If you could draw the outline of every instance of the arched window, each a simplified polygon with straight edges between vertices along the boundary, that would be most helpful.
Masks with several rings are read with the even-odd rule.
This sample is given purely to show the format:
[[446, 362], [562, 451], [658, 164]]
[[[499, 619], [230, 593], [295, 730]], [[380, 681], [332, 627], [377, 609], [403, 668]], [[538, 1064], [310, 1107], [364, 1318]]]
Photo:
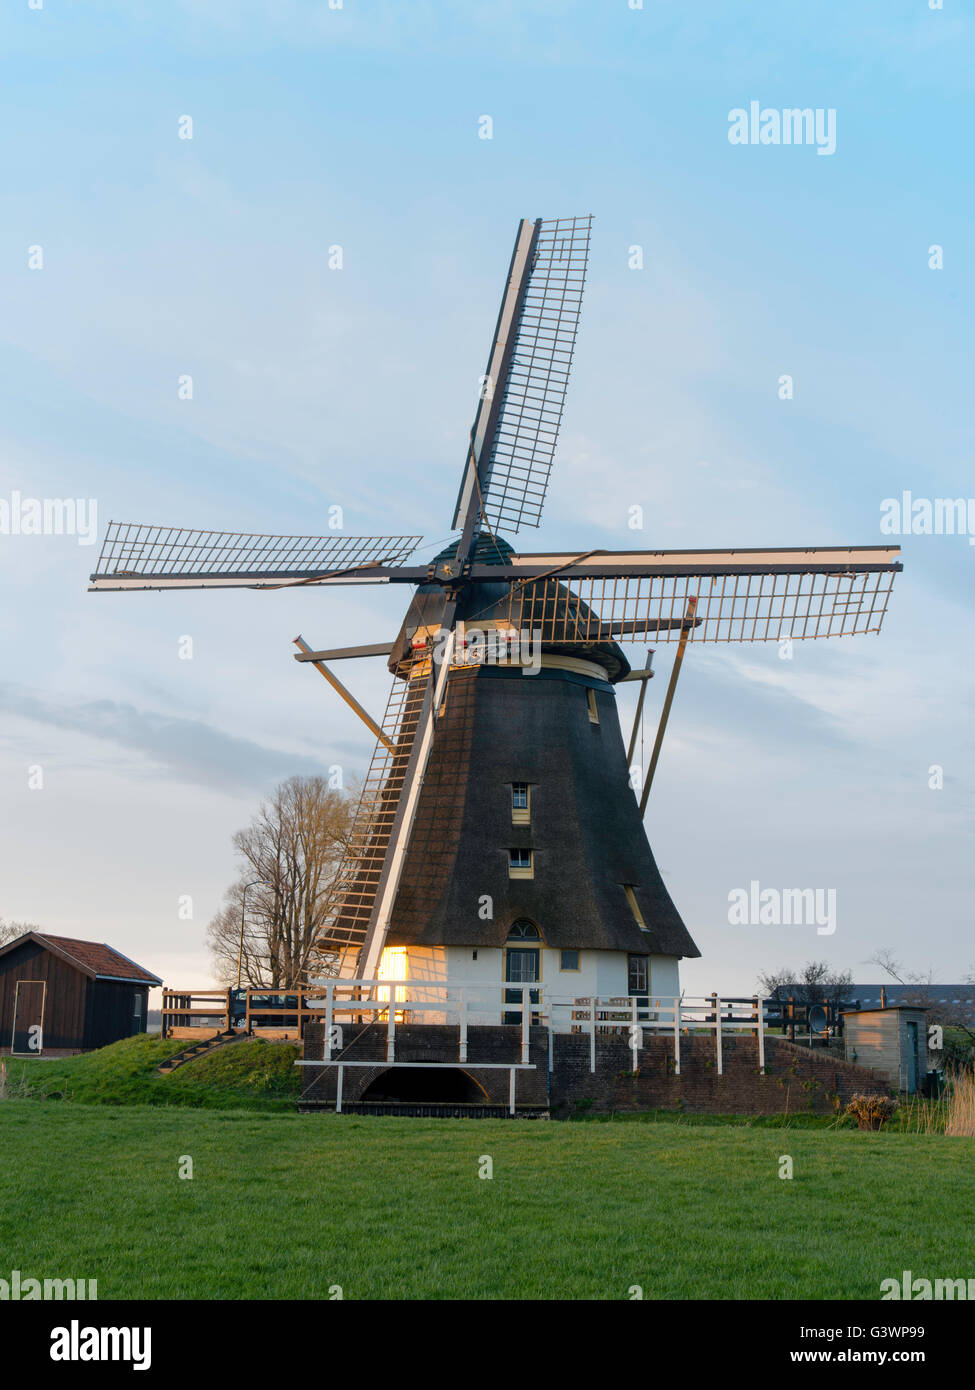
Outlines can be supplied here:
[[541, 942], [541, 935], [537, 926], [528, 919], [519, 919], [513, 923], [506, 940], [513, 943], [522, 941], [529, 942]]

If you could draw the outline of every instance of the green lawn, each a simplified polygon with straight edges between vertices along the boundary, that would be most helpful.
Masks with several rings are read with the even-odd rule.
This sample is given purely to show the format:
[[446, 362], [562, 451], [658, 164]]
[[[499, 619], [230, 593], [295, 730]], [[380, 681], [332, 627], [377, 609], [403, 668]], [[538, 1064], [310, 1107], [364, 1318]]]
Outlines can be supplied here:
[[[98, 1278], [99, 1298], [327, 1298], [330, 1285], [341, 1285], [345, 1298], [626, 1298], [631, 1285], [642, 1285], [645, 1298], [877, 1298], [881, 1280], [907, 1268], [929, 1277], [968, 1277], [975, 1252], [975, 1141], [932, 1135], [672, 1122], [569, 1124], [540, 1121], [436, 1121], [134, 1105], [116, 1106], [0, 1101], [0, 1276]], [[794, 1179], [778, 1178], [780, 1154], [793, 1157]], [[193, 1180], [177, 1178], [178, 1159], [193, 1157]], [[482, 1154], [493, 1157], [493, 1179], [477, 1177]]]

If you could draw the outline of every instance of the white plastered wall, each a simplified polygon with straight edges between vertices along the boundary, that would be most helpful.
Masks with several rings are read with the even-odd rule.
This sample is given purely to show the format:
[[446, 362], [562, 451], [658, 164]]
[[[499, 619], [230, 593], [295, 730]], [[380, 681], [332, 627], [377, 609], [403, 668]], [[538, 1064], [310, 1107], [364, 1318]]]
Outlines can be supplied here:
[[[504, 949], [487, 947], [411, 947], [406, 950], [410, 1001], [432, 1006], [413, 1013], [413, 1022], [458, 1023], [458, 991], [463, 987], [469, 1025], [499, 1023], [503, 1001], [499, 988], [504, 982]], [[628, 993], [627, 953], [585, 950], [579, 952], [579, 970], [561, 970], [561, 950], [542, 946], [540, 950], [541, 983], [548, 1003], [569, 1005], [576, 999], [623, 997]], [[650, 993], [655, 998], [680, 995], [678, 957], [650, 956]], [[571, 1007], [554, 1007], [552, 1020], [556, 1031], [570, 1031]], [[433, 985], [449, 985], [451, 996], [448, 1002], [445, 990]]]

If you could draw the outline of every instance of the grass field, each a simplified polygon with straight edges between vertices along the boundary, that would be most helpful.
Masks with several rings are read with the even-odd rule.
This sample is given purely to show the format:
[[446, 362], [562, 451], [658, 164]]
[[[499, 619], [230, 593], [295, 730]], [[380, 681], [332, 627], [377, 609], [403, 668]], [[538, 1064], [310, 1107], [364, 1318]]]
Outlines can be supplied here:
[[[287, 1114], [174, 1106], [59, 1104], [12, 1099], [0, 1104], [0, 1276], [97, 1278], [99, 1298], [323, 1298], [337, 1284], [347, 1299], [407, 1298], [626, 1299], [636, 1283], [648, 1298], [877, 1298], [881, 1280], [908, 1268], [930, 1277], [968, 1276], [975, 1246], [975, 1140], [837, 1129], [678, 1122], [568, 1124], [540, 1121], [446, 1121]], [[193, 1180], [179, 1180], [178, 1160], [187, 1154], [193, 1159]], [[793, 1180], [778, 1178], [781, 1154], [793, 1158]], [[484, 1154], [493, 1160], [493, 1178], [477, 1177]]]

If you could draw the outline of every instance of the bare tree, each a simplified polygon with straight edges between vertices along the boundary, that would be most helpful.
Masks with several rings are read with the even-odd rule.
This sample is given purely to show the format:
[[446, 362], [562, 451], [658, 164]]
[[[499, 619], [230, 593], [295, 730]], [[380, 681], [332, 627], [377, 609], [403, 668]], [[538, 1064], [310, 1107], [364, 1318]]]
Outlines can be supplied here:
[[0, 917], [0, 947], [22, 935], [31, 931], [41, 932], [37, 923], [17, 922], [7, 922]]
[[[948, 1001], [944, 1002], [936, 995], [934, 972], [930, 968], [926, 973], [918, 971], [907, 971], [888, 949], [881, 949], [867, 963], [878, 965], [888, 975], [900, 984], [911, 986], [911, 1003], [928, 1010], [928, 1023], [961, 1030], [974, 1042], [975, 1035], [970, 1026], [970, 1007]], [[972, 982], [970, 975], [965, 982]]]
[[[331, 888], [347, 844], [355, 802], [354, 792], [330, 788], [322, 777], [294, 777], [280, 785], [259, 810], [251, 825], [233, 836], [241, 867], [239, 877], [227, 892], [224, 906], [207, 927], [208, 943], [218, 976], [229, 983], [236, 983], [240, 951], [242, 983], [284, 989], [300, 981], [311, 949], [326, 916]], [[247, 886], [245, 915], [244, 890]]]
[[797, 1003], [808, 1004], [828, 1001], [837, 1008], [848, 1001], [853, 984], [851, 972], [837, 972], [826, 961], [809, 961], [797, 971], [792, 968], [784, 968], [776, 972], [761, 973], [758, 978], [759, 992], [766, 997], [792, 998]]

